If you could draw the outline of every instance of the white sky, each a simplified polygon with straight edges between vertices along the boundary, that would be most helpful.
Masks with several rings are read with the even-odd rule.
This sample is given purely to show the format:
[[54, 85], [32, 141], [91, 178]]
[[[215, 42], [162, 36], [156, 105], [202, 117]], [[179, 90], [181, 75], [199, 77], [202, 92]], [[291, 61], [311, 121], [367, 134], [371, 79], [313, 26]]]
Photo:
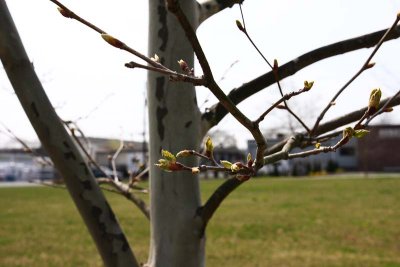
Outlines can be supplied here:
[[[8, 0], [7, 3], [29, 55], [50, 99], [63, 119], [72, 120], [85, 116], [78, 123], [88, 136], [123, 138], [140, 140], [143, 130], [144, 98], [146, 74], [144, 70], [129, 70], [122, 65], [134, 59], [131, 55], [107, 45], [99, 35], [73, 20], [66, 19], [59, 14], [54, 4], [46, 0]], [[246, 0], [243, 7], [248, 31], [268, 59], [277, 58], [281, 65], [290, 60], [308, 51], [327, 44], [389, 27], [400, 10], [400, 0], [315, 0], [293, 1], [288, 0], [274, 1]], [[236, 27], [235, 20], [240, 18], [239, 7], [234, 7], [212, 17], [199, 27], [198, 35], [217, 79], [221, 77], [233, 62], [238, 61], [229, 71], [220, 84], [226, 92], [268, 71], [268, 67]], [[284, 90], [288, 92], [301, 88], [304, 80], [315, 80], [312, 91], [288, 102], [311, 126], [321, 110], [338, 89], [357, 71], [369, 55], [370, 50], [364, 49], [318, 63], [301, 71], [283, 82]], [[64, 4], [80, 15], [143, 53], [147, 52], [147, 38], [148, 10], [147, 1], [64, 0]], [[372, 88], [381, 87], [384, 98], [400, 90], [400, 40], [385, 43], [373, 60], [378, 64], [350, 86], [327, 115], [327, 119], [343, 114], [366, 105]], [[35, 140], [35, 135], [13, 91], [3, 70], [0, 70], [0, 120], [17, 135], [26, 140]], [[277, 88], [273, 86], [250, 98], [238, 106], [253, 120], [278, 98]], [[242, 148], [251, 136], [231, 118], [225, 118], [218, 127], [236, 136]], [[263, 124], [263, 128], [275, 128], [289, 119], [284, 111], [273, 111]], [[204, 88], [198, 88], [198, 100], [201, 105], [208, 96], [210, 101], [202, 106], [202, 110], [216, 102]], [[399, 111], [395, 110], [390, 117], [391, 122], [400, 123]], [[10, 140], [0, 131], [0, 145], [6, 145]]]

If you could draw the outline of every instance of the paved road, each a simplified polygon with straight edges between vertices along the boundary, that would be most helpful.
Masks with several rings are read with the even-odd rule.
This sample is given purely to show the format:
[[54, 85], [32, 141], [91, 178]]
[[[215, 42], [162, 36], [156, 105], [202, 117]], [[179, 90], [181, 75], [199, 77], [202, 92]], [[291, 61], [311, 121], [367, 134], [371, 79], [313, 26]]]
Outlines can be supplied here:
[[25, 182], [19, 181], [17, 182], [0, 182], [0, 188], [3, 187], [31, 187], [42, 186], [36, 183]]

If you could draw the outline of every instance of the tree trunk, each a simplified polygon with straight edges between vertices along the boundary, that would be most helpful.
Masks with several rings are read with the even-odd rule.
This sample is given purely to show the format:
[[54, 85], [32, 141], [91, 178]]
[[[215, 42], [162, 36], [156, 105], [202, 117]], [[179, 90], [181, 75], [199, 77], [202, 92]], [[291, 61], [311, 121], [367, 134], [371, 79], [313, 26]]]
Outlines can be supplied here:
[[[188, 83], [176, 82], [169, 82], [168, 77], [149, 71], [148, 78], [148, 91], [150, 146], [150, 153], [151, 231], [151, 243], [149, 261], [149, 266], [176, 266], [195, 267], [204, 266], [204, 237], [200, 236], [199, 224], [195, 219], [196, 210], [201, 204], [198, 177], [186, 172], [164, 172], [154, 166], [160, 157], [161, 148], [175, 153], [184, 149], [198, 149], [201, 140], [200, 127], [200, 113], [198, 109], [194, 86]], [[192, 67], [194, 63], [194, 53], [175, 17], [170, 14], [166, 9], [164, 0], [149, 0], [149, 55], [157, 54], [160, 58], [161, 63], [170, 68], [180, 71], [177, 61], [181, 59], [185, 60]], [[179, 1], [182, 8], [196, 29], [197, 18], [196, 9], [197, 2], [192, 0]], [[187, 159], [186, 164], [196, 164], [196, 159]]]
[[63, 124], [51, 104], [41, 84], [25, 51], [5, 2], [0, 0], [0, 57], [13, 88], [42, 144], [51, 158], [55, 166], [60, 172], [63, 177], [68, 190], [88, 229], [97, 247], [105, 265], [109, 267], [132, 267], [139, 266], [117, 221], [114, 214], [96, 182], [92, 174], [76, 145], [67, 132]]

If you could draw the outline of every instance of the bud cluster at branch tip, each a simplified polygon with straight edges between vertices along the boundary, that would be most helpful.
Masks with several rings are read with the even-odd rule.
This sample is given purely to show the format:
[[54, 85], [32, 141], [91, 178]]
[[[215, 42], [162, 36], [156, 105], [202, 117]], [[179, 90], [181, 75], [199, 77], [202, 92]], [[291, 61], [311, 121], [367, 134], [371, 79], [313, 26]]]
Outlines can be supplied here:
[[159, 159], [158, 163], [156, 164], [155, 165], [164, 170], [168, 172], [182, 170], [183, 168], [184, 167], [180, 164], [176, 162], [176, 157], [170, 152], [166, 150], [162, 150], [161, 153], [163, 157], [163, 159]]

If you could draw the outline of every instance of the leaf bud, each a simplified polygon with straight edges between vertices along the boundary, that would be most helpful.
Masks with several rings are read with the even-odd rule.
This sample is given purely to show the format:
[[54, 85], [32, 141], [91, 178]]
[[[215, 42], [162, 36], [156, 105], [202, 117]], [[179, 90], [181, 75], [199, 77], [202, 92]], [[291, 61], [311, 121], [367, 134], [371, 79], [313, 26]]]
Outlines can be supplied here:
[[252, 161], [252, 158], [251, 153], [248, 153], [247, 158], [247, 162]]
[[199, 167], [194, 167], [191, 169], [192, 173], [192, 174], [196, 174], [200, 173], [200, 171]]
[[318, 141], [315, 145], [315, 148], [319, 149], [321, 146], [321, 145]]
[[220, 162], [223, 166], [223, 167], [227, 169], [231, 169], [232, 163], [226, 160], [221, 160]]
[[160, 63], [160, 59], [158, 55], [156, 53], [153, 58], [152, 56], [151, 59], [151, 60], [155, 62]]
[[376, 63], [375, 62], [371, 62], [367, 64], [367, 66], [366, 64], [364, 68], [367, 69], [369, 69], [375, 66]]
[[208, 136], [205, 143], [206, 156], [211, 157], [213, 153], [213, 149], [214, 149], [212, 141], [210, 137]]
[[59, 7], [57, 8], [60, 13], [61, 13], [61, 15], [67, 18], [73, 18], [72, 13], [71, 11], [63, 9], [64, 8]]
[[239, 20], [236, 20], [236, 24], [239, 30], [243, 32], [245, 32], [245, 29], [242, 24]]
[[344, 129], [343, 132], [343, 138], [351, 138], [354, 134], [354, 129], [352, 127], [348, 127]]
[[232, 164], [230, 168], [232, 172], [237, 172], [241, 169], [240, 168], [237, 163], [233, 163], [235, 164]]
[[279, 66], [278, 63], [277, 59], [274, 59], [273, 66], [273, 71], [276, 72], [277, 72]]
[[176, 158], [183, 157], [187, 157], [191, 155], [192, 154], [190, 150], [183, 150], [181, 151], [176, 154]]
[[368, 107], [370, 111], [370, 115], [376, 112], [379, 107], [381, 95], [382, 95], [380, 88], [377, 88], [372, 90], [370, 95]]
[[309, 81], [311, 82], [307, 81], [304, 81], [304, 89], [306, 90], [310, 90], [312, 87], [314, 83], [314, 81]]
[[117, 48], [123, 48], [124, 44], [124, 43], [119, 40], [108, 34], [101, 34], [101, 37], [108, 43], [113, 46]]
[[187, 73], [191, 70], [190, 69], [188, 65], [184, 60], [180, 59], [181, 60], [177, 61], [179, 65], [182, 70], [183, 71]]

